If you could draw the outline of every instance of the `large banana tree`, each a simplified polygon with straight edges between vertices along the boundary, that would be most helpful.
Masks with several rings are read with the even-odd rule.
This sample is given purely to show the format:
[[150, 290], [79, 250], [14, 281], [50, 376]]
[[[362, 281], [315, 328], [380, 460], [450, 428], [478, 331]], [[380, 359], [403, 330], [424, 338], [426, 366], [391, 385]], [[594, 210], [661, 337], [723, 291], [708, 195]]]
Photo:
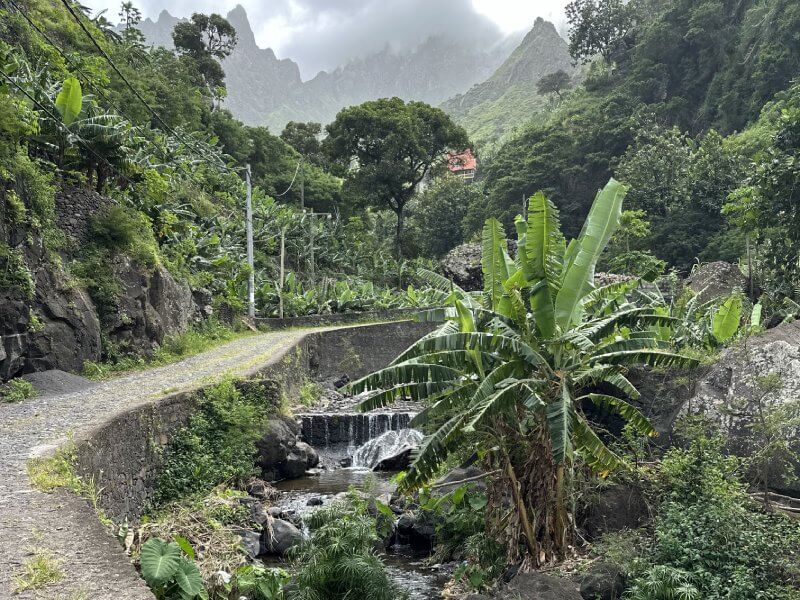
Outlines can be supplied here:
[[529, 563], [538, 566], [566, 556], [574, 531], [569, 499], [576, 459], [603, 476], [625, 465], [596, 432], [584, 411], [588, 404], [614, 410], [645, 436], [657, 434], [646, 418], [628, 400], [638, 398], [638, 392], [626, 376], [627, 364], [676, 365], [692, 362], [672, 352], [661, 339], [671, 319], [649, 305], [639, 307], [626, 299], [638, 284], [636, 280], [595, 288], [595, 264], [618, 225], [626, 188], [612, 179], [597, 195], [580, 236], [566, 244], [554, 205], [540, 193], [530, 199], [529, 218], [517, 217], [517, 257], [511, 260], [500, 223], [492, 218], [484, 226], [482, 244], [483, 293], [466, 293], [445, 279], [428, 272], [427, 278], [447, 294], [447, 307], [427, 313], [426, 318], [444, 322], [437, 330], [418, 341], [386, 368], [352, 383], [352, 391], [377, 390], [360, 405], [363, 410], [372, 410], [407, 396], [425, 405], [412, 424], [429, 433], [400, 485], [408, 492], [437, 476], [450, 456], [482, 456], [488, 468], [500, 474], [491, 487], [498, 507], [511, 505], [512, 536], [521, 542], [509, 545], [512, 554], [526, 550]]

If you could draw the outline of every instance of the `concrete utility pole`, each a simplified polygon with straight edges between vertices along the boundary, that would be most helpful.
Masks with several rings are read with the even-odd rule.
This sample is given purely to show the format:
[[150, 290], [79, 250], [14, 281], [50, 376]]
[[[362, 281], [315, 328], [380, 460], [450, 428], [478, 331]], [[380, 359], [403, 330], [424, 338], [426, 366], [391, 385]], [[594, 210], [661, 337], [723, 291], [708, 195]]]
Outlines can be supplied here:
[[245, 170], [246, 176], [246, 225], [247, 247], [247, 261], [250, 269], [248, 283], [248, 315], [252, 320], [255, 316], [255, 286], [254, 263], [253, 236], [252, 196], [251, 173], [250, 163], [248, 163]]

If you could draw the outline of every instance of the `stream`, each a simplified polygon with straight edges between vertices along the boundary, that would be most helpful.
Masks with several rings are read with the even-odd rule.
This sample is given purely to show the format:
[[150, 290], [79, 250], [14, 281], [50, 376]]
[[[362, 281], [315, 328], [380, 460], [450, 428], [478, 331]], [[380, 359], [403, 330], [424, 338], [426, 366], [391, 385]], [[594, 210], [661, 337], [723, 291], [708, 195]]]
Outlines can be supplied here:
[[[395, 487], [391, 480], [395, 473], [387, 471], [373, 471], [369, 466], [414, 442], [418, 442], [422, 437], [420, 433], [406, 428], [409, 420], [408, 415], [373, 415], [365, 422], [361, 421], [364, 415], [349, 420], [347, 415], [316, 415], [313, 420], [314, 430], [312, 435], [311, 419], [305, 419], [304, 439], [317, 442], [315, 448], [319, 453], [323, 468], [303, 478], [276, 482], [273, 486], [283, 494], [273, 504], [287, 512], [302, 516], [332, 502], [335, 496], [352, 488], [363, 490], [367, 487], [373, 495], [391, 494]], [[440, 598], [444, 578], [434, 569], [426, 565], [424, 558], [415, 557], [402, 546], [394, 546], [381, 554], [390, 577], [407, 596], [408, 600], [432, 600]], [[351, 462], [362, 466], [340, 467]], [[332, 437], [337, 443], [325, 443]]]

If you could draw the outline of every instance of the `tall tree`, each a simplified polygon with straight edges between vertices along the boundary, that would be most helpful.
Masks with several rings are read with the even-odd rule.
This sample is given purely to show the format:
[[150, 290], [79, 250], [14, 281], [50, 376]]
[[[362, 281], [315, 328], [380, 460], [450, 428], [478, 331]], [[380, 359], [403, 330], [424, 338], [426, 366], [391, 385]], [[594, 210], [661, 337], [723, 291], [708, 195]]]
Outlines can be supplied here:
[[572, 0], [565, 9], [569, 27], [569, 51], [575, 62], [588, 62], [595, 54], [600, 54], [608, 65], [611, 61], [611, 56], [624, 37], [635, 25], [635, 3], [627, 0]]
[[560, 100], [562, 97], [561, 92], [570, 88], [571, 84], [571, 78], [563, 69], [557, 71], [544, 76], [537, 81], [537, 92], [541, 95], [555, 94]]
[[172, 34], [174, 45], [179, 53], [192, 59], [212, 98], [220, 98], [224, 93], [224, 83], [225, 75], [219, 61], [230, 55], [236, 45], [237, 39], [235, 28], [224, 18], [218, 14], [207, 15], [199, 13], [194, 13], [190, 20], [178, 23], [175, 27]]
[[339, 168], [346, 178], [346, 183], [365, 204], [392, 210], [397, 215], [396, 240], [398, 255], [402, 254], [402, 243], [404, 227], [404, 210], [420, 183], [437, 163], [442, 163], [449, 150], [464, 150], [468, 145], [468, 138], [464, 129], [457, 125], [441, 110], [420, 102], [405, 102], [397, 97], [389, 99], [379, 99], [343, 109], [326, 129], [328, 136], [323, 143], [326, 153], [339, 164]]

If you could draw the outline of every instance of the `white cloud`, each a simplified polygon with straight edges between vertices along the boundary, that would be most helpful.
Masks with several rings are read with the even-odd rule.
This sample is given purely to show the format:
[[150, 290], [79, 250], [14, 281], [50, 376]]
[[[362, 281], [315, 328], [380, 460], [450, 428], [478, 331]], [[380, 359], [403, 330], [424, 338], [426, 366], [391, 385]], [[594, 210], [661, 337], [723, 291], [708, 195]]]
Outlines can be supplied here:
[[[156, 19], [163, 8], [175, 16], [184, 17], [194, 12], [216, 12], [224, 14], [241, 2], [246, 10], [258, 43], [262, 47], [271, 47], [279, 57], [292, 59], [298, 62], [305, 77], [311, 76], [319, 70], [334, 68], [349, 59], [377, 52], [388, 46], [394, 48], [416, 44], [433, 34], [468, 37], [471, 41], [495, 39], [500, 34], [529, 28], [538, 15], [558, 23], [563, 21], [563, 7], [568, 0], [234, 0], [134, 0], [145, 17]], [[117, 19], [120, 0], [83, 0], [94, 10], [107, 9], [107, 17], [112, 21]]]

